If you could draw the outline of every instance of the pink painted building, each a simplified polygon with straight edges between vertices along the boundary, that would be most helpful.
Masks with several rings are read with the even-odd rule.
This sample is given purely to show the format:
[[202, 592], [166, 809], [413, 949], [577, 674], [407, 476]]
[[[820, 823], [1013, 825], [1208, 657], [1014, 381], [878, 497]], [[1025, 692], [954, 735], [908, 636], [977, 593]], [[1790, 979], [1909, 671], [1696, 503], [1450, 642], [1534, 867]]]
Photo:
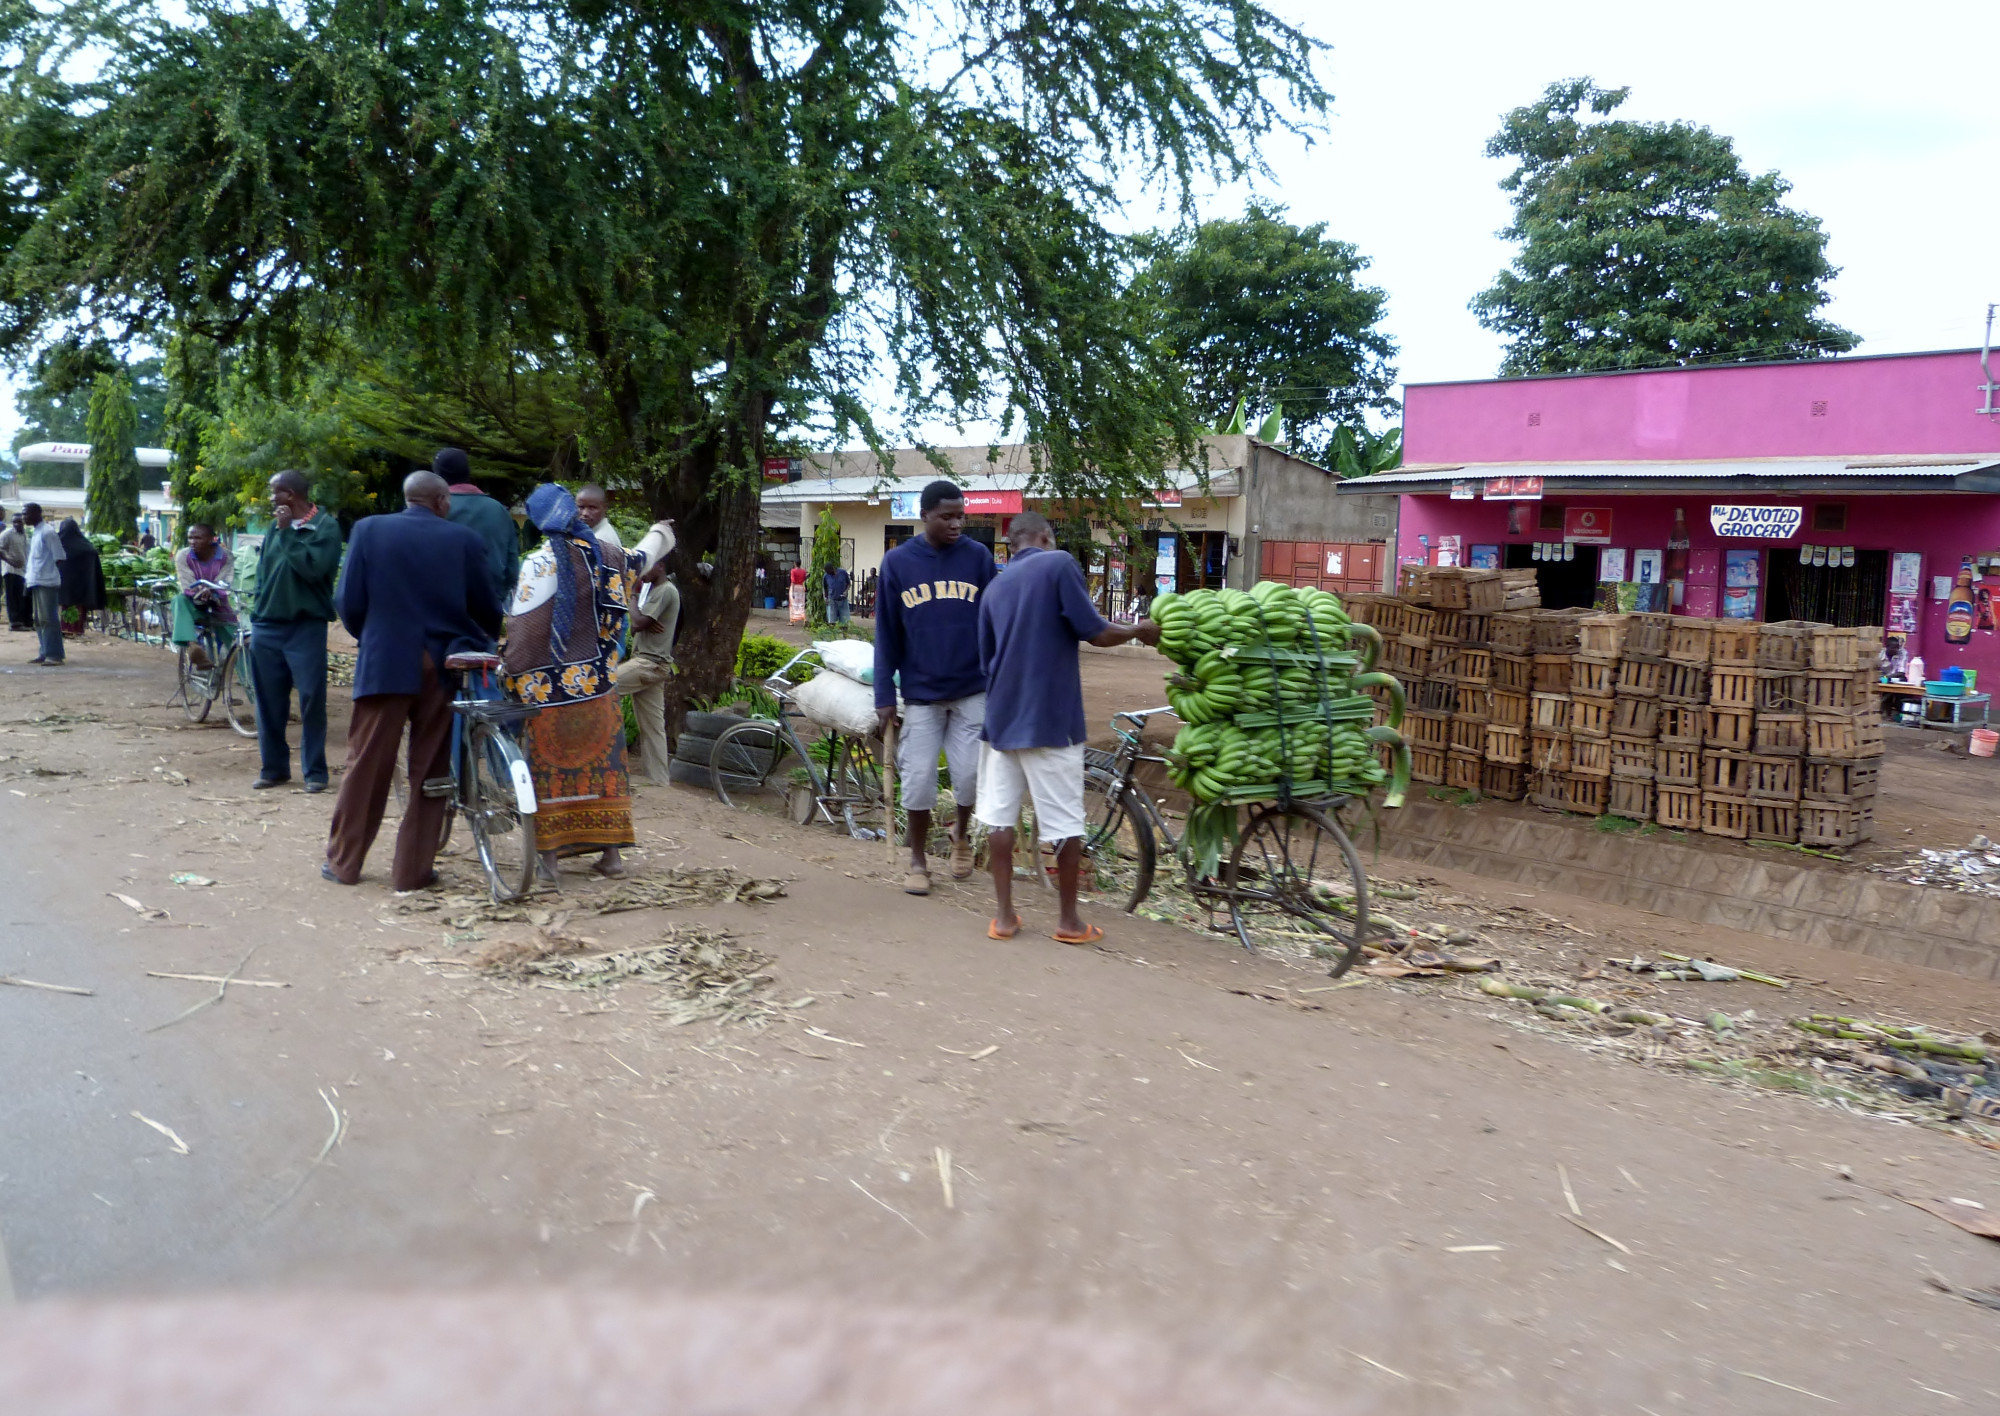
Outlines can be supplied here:
[[[1606, 582], [1623, 583], [1625, 601], [1699, 615], [1883, 625], [1905, 634], [1932, 672], [1955, 662], [2000, 682], [2000, 411], [2000, 393], [1988, 400], [1980, 350], [1417, 385], [1405, 393], [1405, 466], [1340, 486], [1342, 494], [1399, 492], [1398, 562], [1536, 566], [1546, 606], [1586, 605], [1602, 597]], [[1969, 603], [1973, 629], [1962, 641], [1946, 631]]]

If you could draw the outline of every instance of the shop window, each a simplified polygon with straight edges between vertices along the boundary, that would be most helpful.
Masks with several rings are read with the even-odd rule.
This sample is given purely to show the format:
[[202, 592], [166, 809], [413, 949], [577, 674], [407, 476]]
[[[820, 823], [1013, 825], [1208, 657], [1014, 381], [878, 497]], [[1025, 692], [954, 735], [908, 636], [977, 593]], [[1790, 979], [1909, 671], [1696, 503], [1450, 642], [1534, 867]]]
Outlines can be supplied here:
[[1847, 528], [1847, 507], [1845, 503], [1822, 503], [1815, 506], [1812, 513], [1812, 529], [1816, 532], [1845, 532]]

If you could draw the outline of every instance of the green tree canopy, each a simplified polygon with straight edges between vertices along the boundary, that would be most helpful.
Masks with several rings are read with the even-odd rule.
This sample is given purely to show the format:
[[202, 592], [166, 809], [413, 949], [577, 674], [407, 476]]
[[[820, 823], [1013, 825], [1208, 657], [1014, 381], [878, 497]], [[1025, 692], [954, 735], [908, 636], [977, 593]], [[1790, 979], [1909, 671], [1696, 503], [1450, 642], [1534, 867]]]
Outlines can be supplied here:
[[1361, 426], [1366, 411], [1396, 409], [1393, 396], [1395, 343], [1380, 328], [1387, 295], [1358, 279], [1369, 263], [1351, 244], [1327, 237], [1325, 223], [1301, 227], [1284, 220], [1282, 210], [1253, 200], [1242, 219], [1212, 220], [1149, 240], [1149, 260], [1135, 283], [1135, 292], [1150, 306], [1162, 343], [1181, 360], [1194, 398], [1209, 424], [1222, 426], [1241, 398], [1253, 409], [1281, 408], [1289, 444], [1302, 455], [1323, 462], [1331, 457], [1335, 430], [1342, 425]]
[[91, 531], [115, 535], [123, 542], [134, 539], [139, 511], [140, 468], [135, 455], [137, 418], [131, 382], [121, 373], [96, 375], [91, 393], [85, 431], [90, 447], [85, 495], [85, 522]]
[[1747, 175], [1729, 139], [1698, 125], [1603, 119], [1625, 101], [1629, 89], [1605, 90], [1585, 78], [1552, 84], [1539, 102], [1509, 112], [1485, 152], [1518, 161], [1501, 186], [1512, 195], [1516, 216], [1501, 234], [1524, 244], [1512, 266], [1471, 303], [1482, 325], [1508, 340], [1502, 375], [1642, 367], [1721, 360], [1806, 358], [1837, 354], [1855, 347], [1859, 338], [1816, 315], [1830, 298], [1825, 285], [1838, 272], [1824, 257], [1826, 238], [1817, 219], [1782, 203], [1791, 186], [1776, 173]]
[[14, 398], [19, 423], [10, 445], [15, 449], [39, 441], [85, 442], [88, 411], [97, 377], [108, 374], [121, 375], [129, 382], [133, 398], [138, 446], [163, 446], [167, 387], [161, 358], [152, 356], [128, 362], [103, 339], [79, 340], [67, 339], [41, 350], [26, 370], [28, 376]]
[[[43, 13], [19, 3], [0, 11], [25, 61], [8, 70], [0, 113], [0, 232], [13, 238], [0, 267], [0, 343], [20, 349], [78, 320], [256, 351], [279, 392], [322, 328], [349, 326], [398, 349], [427, 386], [455, 386], [493, 369], [555, 373], [577, 391], [582, 452], [593, 476], [642, 491], [655, 512], [676, 517], [686, 618], [712, 632], [689, 648], [677, 689], [712, 694], [726, 683], [752, 591], [762, 453], [775, 440], [885, 443], [866, 396], [890, 385], [910, 421], [995, 416], [1038, 448], [1040, 484], [1059, 496], [1135, 495], [1192, 452], [1199, 425], [1178, 372], [1121, 292], [1131, 246], [1105, 225], [1121, 179], [1156, 182], [1186, 197], [1196, 177], [1231, 180], [1255, 168], [1262, 135], [1314, 119], [1328, 100], [1312, 72], [1312, 42], [1251, 0], [956, 0], [694, 0], [671, 6], [565, 0], [521, 7], [480, 0], [191, 1], [170, 9], [102, 0]], [[712, 581], [693, 571], [712, 552]]]

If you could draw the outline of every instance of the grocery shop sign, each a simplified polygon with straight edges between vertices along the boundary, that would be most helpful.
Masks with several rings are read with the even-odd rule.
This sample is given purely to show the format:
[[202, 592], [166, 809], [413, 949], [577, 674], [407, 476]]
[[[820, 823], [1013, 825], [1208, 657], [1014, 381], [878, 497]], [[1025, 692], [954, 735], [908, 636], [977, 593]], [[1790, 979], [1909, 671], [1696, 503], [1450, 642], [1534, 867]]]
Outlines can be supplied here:
[[1710, 510], [1711, 528], [1716, 537], [1726, 539], [1786, 540], [1796, 535], [1803, 524], [1803, 506], [1746, 505], [1740, 504], [1712, 504]]

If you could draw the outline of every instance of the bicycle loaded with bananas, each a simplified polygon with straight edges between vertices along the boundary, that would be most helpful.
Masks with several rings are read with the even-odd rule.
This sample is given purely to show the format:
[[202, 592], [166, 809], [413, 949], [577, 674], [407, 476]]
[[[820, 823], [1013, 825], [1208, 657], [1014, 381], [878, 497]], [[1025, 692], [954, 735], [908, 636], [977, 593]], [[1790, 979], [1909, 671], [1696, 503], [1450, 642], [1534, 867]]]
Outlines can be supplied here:
[[[1119, 714], [1121, 748], [1093, 754], [1088, 769], [1093, 820], [1086, 846], [1101, 866], [1130, 855], [1137, 881], [1124, 907], [1133, 910], [1151, 887], [1157, 838], [1181, 855], [1191, 891], [1214, 910], [1226, 907], [1239, 939], [1250, 948], [1253, 928], [1309, 937], [1339, 975], [1359, 957], [1367, 931], [1367, 882], [1339, 814], [1386, 785], [1382, 806], [1400, 807], [1407, 790], [1411, 759], [1399, 730], [1405, 702], [1398, 680], [1374, 669], [1382, 643], [1372, 627], [1352, 624], [1335, 594], [1266, 581], [1247, 592], [1230, 589], [1161, 595], [1150, 612], [1161, 628], [1160, 649], [1180, 667], [1167, 680], [1168, 703], [1184, 724], [1162, 758], [1148, 759], [1140, 737], [1148, 713]], [[1180, 840], [1132, 774], [1143, 760], [1162, 761], [1171, 780], [1193, 800]], [[1385, 724], [1375, 725], [1376, 701], [1366, 690], [1379, 689], [1387, 700]]]

